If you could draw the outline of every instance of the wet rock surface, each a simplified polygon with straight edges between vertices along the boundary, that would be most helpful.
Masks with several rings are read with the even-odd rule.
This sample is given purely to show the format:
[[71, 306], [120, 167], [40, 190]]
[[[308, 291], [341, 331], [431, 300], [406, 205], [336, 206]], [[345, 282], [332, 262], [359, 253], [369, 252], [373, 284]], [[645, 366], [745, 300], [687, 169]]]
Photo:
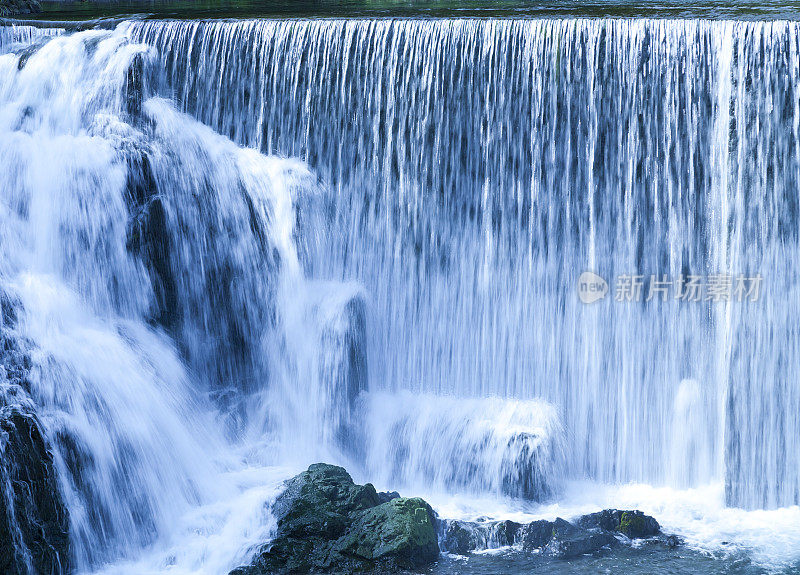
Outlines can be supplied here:
[[608, 531], [614, 531], [622, 534], [632, 539], [648, 538], [660, 534], [660, 526], [654, 518], [638, 510], [624, 511], [613, 509], [608, 509], [580, 517], [577, 522], [580, 527], [589, 529], [598, 528]]
[[30, 366], [30, 357], [23, 342], [9, 334], [7, 329], [16, 323], [16, 310], [8, 298], [2, 300], [2, 321], [0, 325], [0, 572], [4, 575], [30, 575], [35, 574], [58, 575], [70, 572], [69, 527], [68, 513], [59, 489], [53, 459], [33, 403], [28, 395], [29, 387], [27, 376]]
[[515, 544], [515, 540], [521, 540], [521, 533], [522, 525], [512, 521], [496, 521], [472, 522], [452, 520], [441, 522], [441, 535], [442, 551], [463, 555], [475, 550], [496, 548]]
[[423, 499], [395, 497], [385, 502], [386, 496], [379, 495], [371, 484], [357, 485], [343, 468], [325, 464], [316, 464], [287, 482], [286, 488], [273, 505], [272, 510], [278, 521], [277, 531], [273, 540], [258, 552], [252, 564], [234, 570], [230, 575], [261, 575], [277, 573], [388, 573], [424, 567], [439, 557], [435, 514]]
[[[661, 534], [660, 526], [654, 518], [636, 510], [607, 509], [602, 511], [582, 516], [571, 522], [558, 517], [555, 521], [539, 520], [523, 525], [512, 521], [442, 521], [440, 529], [443, 550], [450, 553], [465, 555], [473, 551], [513, 545], [525, 552], [542, 554], [549, 557], [566, 559], [595, 554], [615, 547], [621, 540], [651, 538]], [[663, 539], [666, 547], [675, 547], [679, 542], [673, 535]]]

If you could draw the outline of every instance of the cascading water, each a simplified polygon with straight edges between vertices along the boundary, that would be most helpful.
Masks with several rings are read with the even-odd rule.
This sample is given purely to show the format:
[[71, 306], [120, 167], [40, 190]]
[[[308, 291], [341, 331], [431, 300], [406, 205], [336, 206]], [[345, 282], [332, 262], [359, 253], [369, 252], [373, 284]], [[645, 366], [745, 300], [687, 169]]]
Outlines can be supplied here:
[[[336, 314], [346, 312], [333, 304], [324, 322], [314, 323], [304, 306], [302, 278], [294, 245], [294, 199], [314, 191], [314, 180], [303, 163], [266, 157], [240, 148], [177, 111], [165, 100], [148, 97], [150, 51], [118, 33], [88, 32], [54, 39], [34, 52], [0, 57], [0, 154], [3, 158], [0, 269], [4, 299], [14, 302], [16, 322], [6, 331], [31, 347], [32, 364], [27, 384], [55, 453], [55, 461], [70, 515], [71, 541], [77, 567], [82, 570], [136, 554], [172, 535], [191, 509], [237, 498], [241, 488], [230, 474], [242, 467], [226, 438], [246, 436], [248, 420], [260, 438], [269, 423], [281, 447], [289, 433], [270, 412], [279, 408], [265, 389], [287, 389], [302, 353], [294, 351], [291, 330], [279, 327], [289, 321], [293, 330], [337, 329]], [[235, 548], [209, 551], [220, 555], [220, 572], [246, 560], [246, 537]], [[253, 525], [242, 524], [255, 543], [266, 538], [264, 512], [250, 502]], [[249, 463], [274, 454], [258, 445], [243, 455]], [[337, 368], [334, 355], [315, 383]], [[236, 394], [250, 394], [248, 401], [238, 400]]]
[[[794, 23], [627, 20], [324, 20], [208, 23], [132, 23], [128, 34], [157, 48], [181, 107], [242, 144], [307, 160], [330, 185], [332, 207], [329, 225], [316, 230], [309, 274], [360, 281], [370, 295], [376, 325], [370, 330], [372, 389], [419, 391], [463, 397], [541, 398], [558, 407], [568, 433], [571, 474], [605, 480], [697, 485], [726, 476], [730, 505], [768, 507], [800, 503], [798, 392], [795, 319], [782, 308], [797, 300], [791, 269], [797, 256], [798, 152], [798, 26]], [[676, 301], [640, 303], [613, 302], [614, 278], [622, 274], [678, 278], [690, 275], [741, 274], [765, 278], [761, 302], [734, 303]], [[585, 270], [598, 271], [611, 285], [611, 296], [588, 307], [577, 298], [577, 277]], [[686, 433], [706, 437], [690, 461], [674, 454], [686, 448]], [[687, 379], [694, 381], [690, 422], [684, 419]]]
[[[544, 501], [570, 496], [569, 481], [635, 482], [683, 490], [724, 483], [726, 504], [749, 509], [800, 504], [799, 327], [790, 307], [799, 297], [791, 271], [798, 255], [797, 211], [800, 168], [800, 40], [796, 23], [629, 20], [380, 20], [129, 22], [112, 31], [88, 31], [44, 41], [55, 31], [0, 27], [0, 60], [0, 289], [17, 304], [19, 320], [8, 332], [31, 347], [30, 393], [52, 447], [70, 517], [75, 560], [80, 571], [222, 573], [244, 562], [273, 526], [264, 506], [287, 471], [318, 459], [334, 460], [387, 487], [455, 491], [507, 501], [506, 495]], [[762, 298], [754, 302], [681, 301], [615, 302], [617, 275], [706, 276], [725, 273], [763, 276]], [[578, 277], [587, 269], [604, 276], [612, 292], [588, 306], [578, 298]]]

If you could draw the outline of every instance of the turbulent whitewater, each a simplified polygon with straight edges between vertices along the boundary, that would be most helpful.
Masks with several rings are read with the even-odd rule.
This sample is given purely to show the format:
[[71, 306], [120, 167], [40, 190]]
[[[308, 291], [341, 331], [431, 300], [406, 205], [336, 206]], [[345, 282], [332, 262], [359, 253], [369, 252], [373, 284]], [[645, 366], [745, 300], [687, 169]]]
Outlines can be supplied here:
[[[246, 561], [273, 526], [264, 506], [289, 470], [321, 459], [340, 463], [384, 488], [451, 493], [493, 501], [574, 502], [574, 483], [631, 484], [656, 506], [666, 491], [691, 497], [720, 488], [715, 526], [731, 518], [722, 507], [778, 510], [768, 517], [740, 514], [767, 534], [771, 523], [793, 523], [800, 500], [800, 319], [796, 318], [800, 195], [800, 27], [794, 23], [633, 20], [381, 20], [126, 22], [113, 31], [63, 32], [0, 26], [0, 289], [20, 320], [0, 327], [32, 349], [30, 392], [51, 443], [70, 518], [76, 564], [81, 571], [222, 573]], [[724, 273], [764, 277], [759, 301], [614, 301], [614, 279], [621, 275], [689, 276]], [[590, 269], [610, 282], [610, 296], [589, 306], [578, 299], [578, 276]], [[797, 560], [788, 549], [776, 549], [781, 559]]]

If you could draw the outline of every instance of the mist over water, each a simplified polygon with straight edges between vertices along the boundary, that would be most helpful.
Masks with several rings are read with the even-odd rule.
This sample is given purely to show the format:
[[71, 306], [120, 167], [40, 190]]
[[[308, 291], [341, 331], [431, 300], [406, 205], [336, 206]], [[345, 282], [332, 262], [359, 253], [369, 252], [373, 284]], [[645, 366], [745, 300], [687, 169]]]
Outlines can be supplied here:
[[[335, 462], [382, 488], [435, 493], [442, 516], [552, 516], [626, 504], [657, 512], [662, 523], [704, 549], [717, 550], [726, 538], [738, 537], [766, 564], [790, 564], [800, 495], [800, 396], [796, 274], [800, 109], [800, 42], [797, 23], [631, 20], [379, 20], [128, 22], [114, 30], [66, 33], [0, 26], [0, 57], [0, 289], [20, 310], [13, 334], [32, 349], [31, 394], [54, 450], [80, 572], [223, 573], [245, 562], [274, 526], [266, 507], [283, 479], [314, 460]], [[622, 274], [667, 277], [726, 274], [764, 277], [759, 301], [681, 301], [617, 302], [615, 279]], [[587, 306], [578, 297], [578, 276], [589, 269], [608, 281], [609, 295]]]

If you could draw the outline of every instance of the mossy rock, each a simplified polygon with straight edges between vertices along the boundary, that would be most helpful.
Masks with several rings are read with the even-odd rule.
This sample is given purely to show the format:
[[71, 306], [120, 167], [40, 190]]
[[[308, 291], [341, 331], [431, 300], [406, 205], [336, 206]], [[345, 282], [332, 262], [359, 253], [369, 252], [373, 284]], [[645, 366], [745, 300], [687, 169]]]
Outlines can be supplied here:
[[624, 511], [621, 516], [619, 526], [617, 530], [621, 533], [632, 539], [647, 538], [657, 535], [660, 531], [660, 527], [657, 521], [653, 518], [644, 514], [640, 511]]
[[652, 537], [660, 533], [660, 526], [654, 518], [637, 510], [628, 510], [606, 509], [602, 511], [582, 516], [575, 523], [583, 528], [597, 528], [607, 531], [613, 531], [623, 534], [632, 539]]
[[433, 511], [425, 501], [419, 498], [399, 498], [369, 509], [358, 515], [344, 536], [337, 540], [333, 547], [336, 553], [358, 557], [371, 561], [382, 562], [387, 559], [401, 568], [409, 569], [425, 565], [436, 560], [439, 552]]
[[259, 551], [252, 564], [234, 570], [231, 575], [258, 575], [288, 573], [387, 573], [423, 567], [435, 561], [439, 553], [434, 512], [426, 502], [418, 498], [395, 498], [385, 503], [371, 484], [356, 485], [344, 468], [325, 464], [316, 464], [287, 482], [286, 488], [273, 505], [272, 510], [278, 521], [278, 528], [274, 539]]

